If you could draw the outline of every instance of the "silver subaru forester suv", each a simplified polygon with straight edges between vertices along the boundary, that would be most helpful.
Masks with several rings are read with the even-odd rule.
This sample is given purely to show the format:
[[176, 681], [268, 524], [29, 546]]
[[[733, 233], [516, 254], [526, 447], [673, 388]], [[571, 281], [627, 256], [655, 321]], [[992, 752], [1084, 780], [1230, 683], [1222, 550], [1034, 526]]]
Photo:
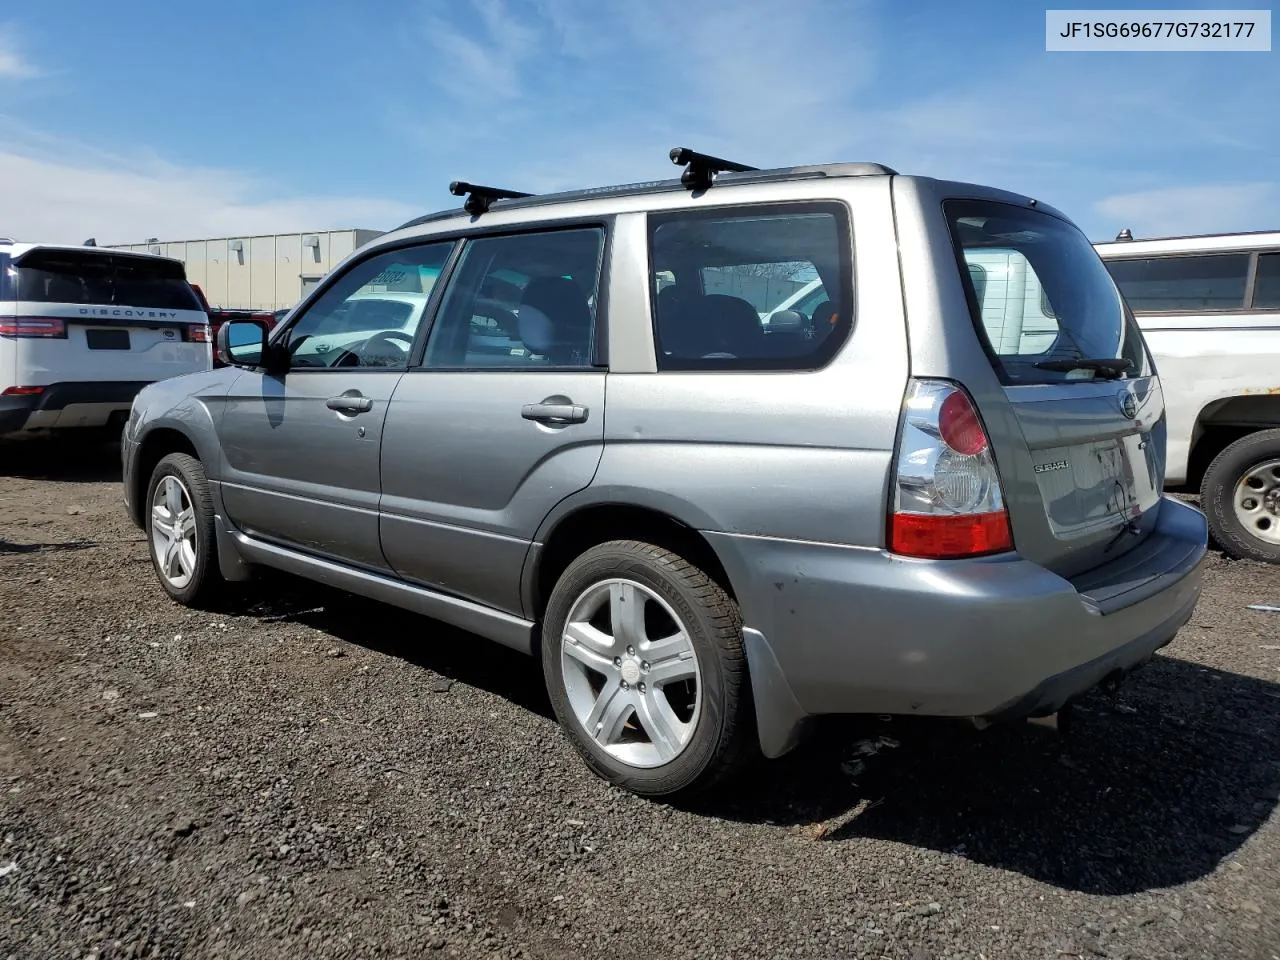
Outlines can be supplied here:
[[1200, 592], [1207, 524], [1196, 509], [1161, 495], [1166, 427], [1161, 384], [1131, 314], [1088, 241], [1065, 216], [1037, 200], [980, 186], [902, 175], [875, 163], [760, 170], [679, 149], [680, 179], [536, 197], [455, 182], [465, 207], [410, 222], [350, 255], [271, 335], [250, 321], [221, 328], [217, 351], [229, 367], [154, 384], [138, 394], [123, 441], [125, 502], [146, 535], [161, 586], [181, 604], [207, 604], [223, 586], [266, 566], [407, 608], [540, 658], [552, 705], [568, 737], [594, 772], [637, 793], [659, 797], [710, 785], [754, 755], [788, 752], [812, 716], [861, 712], [995, 720], [1045, 716], [1149, 659], [1190, 618]]

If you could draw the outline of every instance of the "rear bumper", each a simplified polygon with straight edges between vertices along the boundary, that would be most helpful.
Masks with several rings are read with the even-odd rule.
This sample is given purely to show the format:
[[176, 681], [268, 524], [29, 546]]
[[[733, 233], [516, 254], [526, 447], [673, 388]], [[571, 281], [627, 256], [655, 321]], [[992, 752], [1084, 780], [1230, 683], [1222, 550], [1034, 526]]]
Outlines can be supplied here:
[[86, 382], [64, 382], [47, 385], [39, 395], [0, 397], [0, 434], [23, 431], [48, 430], [82, 427], [103, 427], [127, 415], [136, 394], [147, 385], [146, 381], [90, 381]]
[[1200, 594], [1207, 530], [1202, 513], [1168, 497], [1162, 502], [1156, 528], [1136, 559], [1127, 556], [1091, 574], [1088, 583], [1075, 584], [1014, 554], [966, 561], [921, 561], [896, 557], [879, 550], [707, 533], [733, 582], [747, 626], [747, 648], [765, 752], [775, 756], [793, 744], [800, 723], [810, 715], [838, 713], [868, 713], [1007, 718], [1050, 713], [1116, 671], [1131, 669], [1167, 643], [1191, 616]]

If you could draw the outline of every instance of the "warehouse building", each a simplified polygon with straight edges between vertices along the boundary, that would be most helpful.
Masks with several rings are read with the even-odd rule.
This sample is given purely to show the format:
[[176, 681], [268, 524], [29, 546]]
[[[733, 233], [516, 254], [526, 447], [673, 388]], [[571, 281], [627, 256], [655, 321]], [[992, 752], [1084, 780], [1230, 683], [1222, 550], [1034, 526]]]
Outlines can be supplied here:
[[334, 266], [354, 250], [381, 235], [381, 230], [343, 229], [305, 233], [232, 237], [167, 242], [152, 238], [140, 243], [119, 245], [115, 248], [167, 256], [184, 262], [188, 280], [201, 288], [211, 306], [232, 309], [276, 310], [290, 308]]

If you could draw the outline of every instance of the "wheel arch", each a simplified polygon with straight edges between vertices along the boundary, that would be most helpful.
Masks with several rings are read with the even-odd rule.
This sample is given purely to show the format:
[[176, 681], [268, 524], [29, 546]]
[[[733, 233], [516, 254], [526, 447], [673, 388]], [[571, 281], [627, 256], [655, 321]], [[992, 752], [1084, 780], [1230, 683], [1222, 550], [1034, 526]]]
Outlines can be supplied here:
[[670, 549], [701, 568], [736, 600], [734, 588], [724, 564], [715, 549], [699, 530], [699, 524], [710, 520], [704, 514], [674, 498], [648, 491], [643, 503], [626, 495], [627, 491], [615, 490], [607, 494], [575, 498], [561, 503], [543, 523], [529, 552], [522, 575], [522, 600], [527, 617], [539, 623], [554, 585], [572, 560], [591, 547], [612, 540], [640, 540]]
[[160, 422], [148, 428], [141, 438], [136, 441], [138, 448], [134, 455], [132, 475], [125, 480], [130, 483], [129, 500], [135, 523], [141, 526], [147, 489], [157, 464], [166, 456], [173, 453], [185, 453], [203, 462], [207, 462], [200, 452], [198, 446], [185, 430], [174, 424]]
[[[548, 597], [561, 573], [578, 554], [594, 545], [616, 539], [635, 539], [666, 547], [698, 566], [737, 603], [741, 599], [727, 570], [742, 572], [737, 558], [722, 558], [714, 544], [700, 531], [717, 527], [705, 512], [673, 496], [652, 490], [609, 488], [566, 500], [545, 520], [531, 549], [522, 574], [522, 593], [527, 617], [535, 622], [533, 645], [535, 657], [540, 656], [541, 622]], [[763, 755], [773, 758], [783, 755], [797, 745], [807, 721], [766, 638], [755, 629], [744, 629], [744, 647], [757, 736]]]
[[1193, 427], [1186, 482], [1188, 486], [1198, 489], [1210, 464], [1226, 447], [1252, 433], [1280, 427], [1280, 386], [1263, 392], [1249, 393], [1217, 399], [1205, 405], [1200, 411]]

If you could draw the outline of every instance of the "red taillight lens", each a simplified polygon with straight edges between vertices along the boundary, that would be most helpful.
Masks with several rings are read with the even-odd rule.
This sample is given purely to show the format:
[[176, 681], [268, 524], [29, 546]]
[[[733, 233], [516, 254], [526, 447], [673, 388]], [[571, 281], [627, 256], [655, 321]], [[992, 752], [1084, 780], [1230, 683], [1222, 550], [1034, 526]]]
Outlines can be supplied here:
[[894, 554], [927, 559], [951, 559], [1003, 552], [1013, 548], [1010, 523], [997, 468], [982, 421], [970, 397], [961, 386], [944, 380], [912, 380], [905, 400], [899, 430], [899, 451], [895, 470], [893, 507], [888, 519], [887, 545]]
[[189, 327], [189, 341], [199, 343], [209, 343], [211, 339], [209, 326], [201, 324], [194, 324]]
[[43, 393], [46, 387], [42, 386], [12, 386], [3, 390], [0, 395], [9, 396], [37, 396]]
[[935, 515], [895, 514], [892, 518], [890, 534], [890, 551], [902, 555], [934, 559], [949, 559], [1001, 552], [1012, 549], [1012, 541], [1007, 514], [1003, 511], [979, 514], [957, 515]]
[[35, 317], [0, 317], [0, 336], [9, 336], [19, 338], [67, 338], [66, 322], [60, 318]]
[[948, 395], [942, 403], [938, 415], [939, 432], [943, 441], [956, 452], [966, 456], [977, 456], [987, 447], [987, 439], [974, 407], [965, 393], [957, 391]]

